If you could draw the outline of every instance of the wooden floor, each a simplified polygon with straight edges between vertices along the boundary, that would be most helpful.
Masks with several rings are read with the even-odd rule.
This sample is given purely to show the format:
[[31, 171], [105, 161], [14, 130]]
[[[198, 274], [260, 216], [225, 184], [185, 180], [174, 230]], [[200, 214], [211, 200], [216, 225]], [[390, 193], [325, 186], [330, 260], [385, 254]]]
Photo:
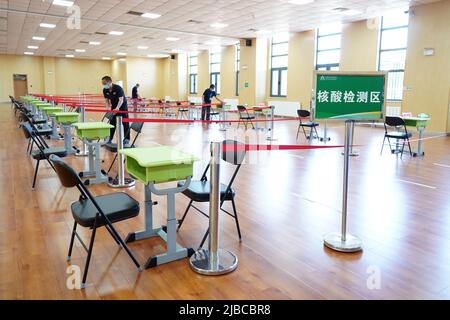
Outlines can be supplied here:
[[[139, 273], [129, 259], [104, 230], [100, 230], [95, 247], [86, 291], [70, 290], [66, 287], [67, 252], [72, 224], [69, 204], [78, 199], [77, 191], [63, 189], [51, 168], [46, 164], [40, 169], [36, 191], [30, 190], [35, 162], [25, 152], [27, 143], [8, 104], [2, 104], [0, 111], [0, 299], [446, 299], [450, 298], [450, 137], [435, 135], [425, 142], [426, 158], [398, 157], [387, 152], [379, 156], [383, 134], [381, 129], [360, 126], [356, 128], [355, 143], [359, 145], [360, 156], [351, 159], [348, 230], [364, 239], [364, 252], [357, 254], [340, 254], [325, 248], [321, 239], [327, 232], [340, 230], [343, 160], [340, 149], [305, 151], [275, 151], [252, 154], [236, 180], [237, 204], [244, 240], [239, 244], [233, 220], [223, 214], [221, 221], [221, 247], [235, 252], [239, 258], [239, 267], [233, 274], [217, 277], [205, 277], [192, 272], [186, 259]], [[197, 164], [195, 170], [197, 179], [207, 162], [209, 140], [223, 138], [224, 134], [213, 124], [209, 130], [199, 125], [145, 124], [144, 133], [138, 141], [138, 146], [173, 145], [202, 157], [204, 161]], [[178, 235], [182, 245], [197, 247], [208, 224], [207, 219], [192, 211]], [[130, 244], [141, 263], [148, 257], [164, 250], [163, 242], [155, 239]], [[277, 122], [275, 134], [279, 144], [295, 144], [296, 122]], [[143, 228], [143, 211], [138, 218], [117, 225], [121, 235]], [[334, 123], [330, 128], [331, 144], [342, 144], [343, 125]], [[381, 272], [381, 289], [370, 290], [366, 284], [373, 270]], [[77, 243], [72, 263], [83, 267], [86, 254]], [[158, 198], [160, 204], [156, 208], [156, 222], [163, 223], [165, 215], [165, 199]], [[86, 159], [71, 157], [65, 159], [79, 171], [85, 167]], [[176, 205], [178, 217], [184, 210], [188, 199], [179, 194]], [[247, 141], [265, 143], [264, 137], [248, 129]], [[139, 184], [128, 193], [143, 202], [143, 185]], [[228, 130], [227, 136], [245, 141], [245, 131]], [[113, 191], [105, 185], [91, 187], [92, 192], [98, 195]], [[232, 169], [224, 165], [222, 179], [227, 182]], [[111, 155], [103, 150], [104, 168], [110, 163]], [[87, 240], [90, 232], [83, 230], [83, 234]], [[62, 141], [50, 141], [61, 146]], [[302, 136], [298, 143], [306, 143]]]

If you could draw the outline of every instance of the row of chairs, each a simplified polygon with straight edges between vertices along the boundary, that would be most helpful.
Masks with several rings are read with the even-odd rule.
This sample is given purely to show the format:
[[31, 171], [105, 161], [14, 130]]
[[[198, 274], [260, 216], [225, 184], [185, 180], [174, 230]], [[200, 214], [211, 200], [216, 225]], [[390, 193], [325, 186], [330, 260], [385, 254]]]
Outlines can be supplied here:
[[[71, 205], [72, 214], [74, 221], [70, 241], [67, 260], [71, 260], [75, 238], [79, 241], [87, 253], [82, 280], [82, 287], [85, 288], [97, 229], [105, 227], [118, 246], [124, 249], [137, 268], [141, 270], [140, 263], [114, 227], [115, 223], [133, 218], [139, 215], [140, 209], [139, 202], [124, 192], [112, 193], [100, 196], [94, 196], [83, 183], [74, 169], [61, 159], [68, 155], [64, 149], [49, 147], [45, 140], [45, 136], [39, 133], [35, 123], [31, 120], [30, 115], [21, 103], [17, 108], [20, 112], [21, 127], [27, 139], [32, 140], [38, 149], [32, 153], [33, 157], [37, 162], [33, 185], [34, 186], [40, 161], [46, 160], [57, 174], [62, 185], [67, 188], [77, 188], [80, 193], [80, 199]], [[245, 158], [245, 151], [230, 151], [226, 149], [222, 155], [222, 159], [236, 167], [231, 179], [228, 184], [220, 184], [221, 210], [230, 215], [235, 219], [239, 237], [241, 240], [241, 234], [235, 202], [236, 191], [231, 187]], [[208, 215], [193, 205], [194, 202], [209, 202], [210, 195], [209, 184], [207, 178], [208, 166], [199, 181], [192, 181], [191, 186], [183, 193], [191, 200], [183, 216], [179, 221], [179, 230], [182, 225], [190, 208], [193, 207], [206, 216]], [[90, 229], [91, 234], [88, 245], [83, 241], [77, 230], [79, 226]], [[222, 208], [226, 201], [231, 202], [233, 209], [232, 214]], [[223, 141], [228, 145], [239, 145], [237, 141]], [[202, 247], [208, 235], [209, 229], [202, 239], [201, 245]]]

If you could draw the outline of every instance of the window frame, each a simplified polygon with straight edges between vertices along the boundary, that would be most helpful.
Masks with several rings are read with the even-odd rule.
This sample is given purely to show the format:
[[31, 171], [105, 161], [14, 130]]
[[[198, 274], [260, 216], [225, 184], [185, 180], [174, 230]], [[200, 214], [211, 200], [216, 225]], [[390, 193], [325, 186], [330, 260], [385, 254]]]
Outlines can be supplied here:
[[238, 97], [240, 94], [240, 88], [239, 84], [240, 80], [240, 53], [241, 49], [240, 48], [240, 44], [236, 44], [236, 75], [235, 73], [236, 78], [235, 95]]
[[321, 28], [317, 28], [316, 31], [316, 54], [315, 58], [316, 63], [315, 68], [317, 70], [324, 70], [329, 71], [333, 68], [337, 68], [339, 71], [340, 67], [340, 60], [338, 63], [334, 63], [318, 64], [319, 53], [322, 52], [333, 51], [337, 51], [341, 52], [342, 45], [341, 44], [339, 48], [335, 48], [325, 49], [319, 50], [319, 39], [339, 35], [341, 38], [341, 42], [342, 40], [342, 28], [340, 32], [331, 33], [323, 35], [320, 35], [320, 31], [318, 30]]
[[[198, 69], [198, 54], [193, 54], [188, 56], [189, 76], [189, 93], [192, 94], [198, 94], [198, 72], [196, 73], [191, 73], [192, 67], [197, 67]], [[197, 58], [197, 64], [191, 64], [191, 59], [193, 58]], [[192, 84], [192, 80], [194, 80], [193, 82]]]
[[[287, 58], [289, 62], [289, 52], [286, 54], [277, 55], [273, 55], [273, 49], [274, 45], [284, 44], [287, 43], [288, 45], [288, 51], [289, 49], [289, 40], [285, 41], [275, 42], [274, 41], [272, 37], [271, 45], [270, 68], [271, 72], [270, 73], [270, 97], [280, 97], [284, 98], [287, 97], [287, 89], [286, 91], [286, 95], [281, 94], [282, 80], [281, 82], [283, 72], [288, 72], [288, 66], [284, 67], [273, 67], [273, 58], [282, 57], [287, 57]], [[278, 78], [277, 89], [276, 93], [278, 94], [273, 94], [274, 84], [274, 72], [278, 73]], [[287, 88], [287, 84], [286, 82], [286, 86]]]
[[[210, 61], [209, 60], [210, 72], [210, 84], [214, 84], [216, 88], [216, 94], [220, 96], [221, 86], [221, 78], [221, 72], [211, 72], [213, 64], [214, 65], [219, 65], [219, 69], [221, 68], [222, 58], [222, 53], [221, 49], [218, 51], [212, 51], [212, 49], [209, 53], [209, 57]], [[220, 61], [218, 62], [211, 62], [214, 60], [212, 59], [214, 55], [219, 55], [220, 57]], [[217, 84], [217, 80], [219, 80], [219, 85]], [[214, 77], [214, 82], [213, 80]]]
[[[383, 28], [384, 17], [382, 16], [380, 20], [379, 44], [378, 53], [378, 71], [384, 71], [388, 73], [388, 80], [389, 78], [389, 74], [394, 73], [403, 73], [403, 79], [404, 79], [405, 68], [401, 69], [399, 69], [381, 70], [381, 59], [382, 53], [387, 52], [403, 51], [407, 52], [408, 45], [405, 47], [390, 49], [382, 49], [383, 33], [385, 31], [395, 30], [402, 29], [407, 29], [409, 34], [409, 20], [407, 25], [399, 25], [399, 26]], [[386, 100], [392, 102], [402, 102], [403, 100], [403, 94], [401, 99], [390, 99], [388, 96]], [[403, 88], [404, 81], [403, 81], [402, 88], [402, 92], [404, 91]]]

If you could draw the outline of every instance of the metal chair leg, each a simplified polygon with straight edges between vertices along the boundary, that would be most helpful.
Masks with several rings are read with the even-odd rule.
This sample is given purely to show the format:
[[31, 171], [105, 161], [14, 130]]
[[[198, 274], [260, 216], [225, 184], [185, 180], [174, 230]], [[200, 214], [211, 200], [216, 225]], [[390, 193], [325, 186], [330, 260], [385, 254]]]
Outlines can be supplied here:
[[384, 137], [381, 150], [380, 155], [382, 155], [384, 147], [385, 139], [386, 141], [386, 136], [384, 136]]
[[93, 226], [95, 227], [93, 228], [89, 246], [88, 253], [86, 260], [81, 286], [82, 288], [86, 288], [86, 281], [89, 267], [92, 254], [94, 241], [95, 239], [96, 231], [97, 227]]
[[35, 187], [35, 185], [37, 177], [38, 170], [39, 168], [40, 160], [37, 160], [35, 171], [34, 176], [32, 187], [33, 190]]
[[237, 213], [236, 207], [234, 199], [231, 200], [234, 213], [235, 222], [236, 224], [237, 230], [239, 237], [240, 242], [242, 240], [241, 229], [240, 231], [240, 226]]
[[304, 126], [301, 126], [306, 140], [308, 140], [308, 137], [306, 132]]
[[297, 141], [299, 136], [301, 126], [299, 124], [296, 138]]
[[209, 228], [208, 228], [200, 244], [199, 248], [202, 248], [209, 234]]
[[411, 146], [409, 138], [407, 139], [408, 145], [410, 156], [413, 156], [411, 148]]
[[179, 221], [178, 228], [177, 226], [177, 231], [179, 231], [187, 215], [187, 214], [191, 207], [193, 202], [193, 201], [192, 199], [189, 203], [189, 204], [186, 209], [185, 212], [182, 217]]
[[70, 261], [71, 259], [73, 247], [75, 236], [76, 235], [77, 223], [74, 221], [73, 229], [71, 237], [70, 246], [69, 244], [69, 249], [67, 257], [67, 261]]

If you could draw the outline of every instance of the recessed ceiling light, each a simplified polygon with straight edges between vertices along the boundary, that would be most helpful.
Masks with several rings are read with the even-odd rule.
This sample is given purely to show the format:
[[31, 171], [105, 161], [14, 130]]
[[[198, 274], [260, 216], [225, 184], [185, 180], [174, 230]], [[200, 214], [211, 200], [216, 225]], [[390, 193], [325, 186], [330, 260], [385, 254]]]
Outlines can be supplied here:
[[34, 55], [34, 53], [32, 52], [24, 52], [24, 55]]
[[111, 60], [111, 58], [109, 57], [102, 57], [102, 60]]
[[74, 55], [70, 54], [66, 54], [65, 57], [68, 58], [74, 58]]
[[153, 19], [157, 19], [158, 18], [162, 16], [160, 14], [152, 13], [143, 13], [141, 16], [141, 17]]
[[147, 50], [148, 48], [148, 46], [138, 46], [137, 49], [142, 50]]
[[26, 48], [31, 49], [39, 49], [39, 47], [37, 46], [33, 46], [31, 45]]
[[224, 28], [228, 26], [228, 24], [220, 23], [214, 23], [210, 25], [210, 27], [218, 29], [220, 29]]
[[169, 41], [177, 41], [181, 39], [174, 37], [173, 37], [167, 37], [166, 40]]
[[128, 54], [123, 52], [118, 52], [117, 55], [120, 56], [125, 56]]
[[89, 44], [91, 45], [95, 45], [96, 46], [101, 45], [101, 42], [94, 41], [90, 41]]
[[83, 53], [87, 51], [84, 49], [75, 49], [75, 51], [79, 53]]
[[288, 3], [298, 5], [303, 5], [315, 2], [315, 0], [289, 0]]
[[120, 36], [124, 34], [124, 32], [118, 31], [110, 31], [109, 34], [110, 35]]
[[150, 54], [148, 55], [147, 56], [147, 57], [152, 58], [167, 58], [171, 56], [167, 54]]
[[34, 40], [39, 41], [44, 41], [47, 39], [44, 37], [35, 36], [31, 38]]
[[40, 23], [40, 27], [44, 28], [48, 28], [52, 29], [56, 27], [56, 25], [54, 24], [44, 23]]
[[69, 7], [73, 6], [74, 2], [73, 1], [59, 0], [54, 0], [52, 4], [55, 5]]

